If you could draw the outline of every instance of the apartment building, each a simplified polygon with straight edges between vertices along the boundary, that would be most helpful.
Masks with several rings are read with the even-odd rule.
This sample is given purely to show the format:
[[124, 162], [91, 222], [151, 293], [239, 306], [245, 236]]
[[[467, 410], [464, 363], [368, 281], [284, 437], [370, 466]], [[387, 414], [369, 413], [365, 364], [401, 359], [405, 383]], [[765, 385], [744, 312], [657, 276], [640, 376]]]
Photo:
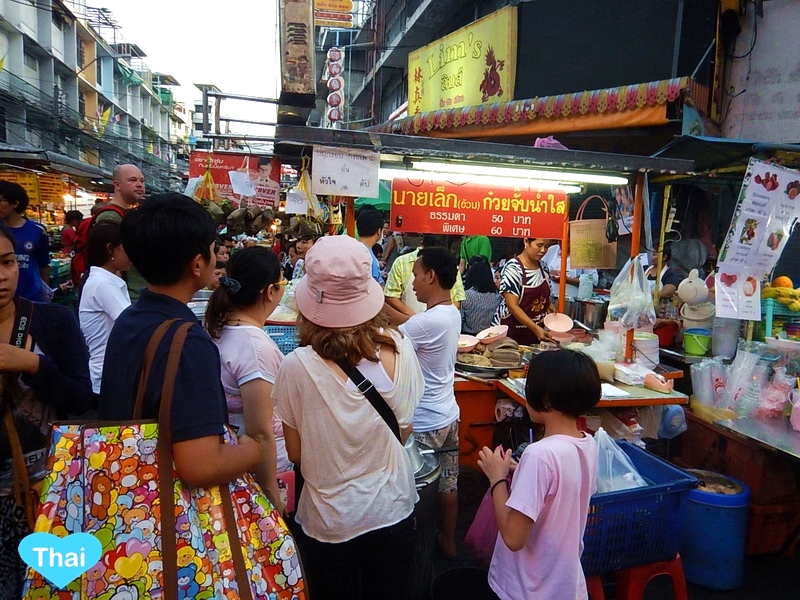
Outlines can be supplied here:
[[145, 52], [135, 44], [117, 41], [122, 37], [113, 35], [119, 27], [109, 10], [89, 7], [83, 1], [47, 0], [0, 0], [0, 159], [3, 163], [41, 171], [59, 172], [70, 178], [67, 185], [87, 189], [108, 189], [110, 175], [117, 164], [132, 163], [139, 165], [147, 179], [150, 191], [179, 189], [181, 172], [177, 164], [188, 138], [189, 110], [173, 101], [171, 87], [178, 84], [170, 75], [152, 72], [144, 62]]

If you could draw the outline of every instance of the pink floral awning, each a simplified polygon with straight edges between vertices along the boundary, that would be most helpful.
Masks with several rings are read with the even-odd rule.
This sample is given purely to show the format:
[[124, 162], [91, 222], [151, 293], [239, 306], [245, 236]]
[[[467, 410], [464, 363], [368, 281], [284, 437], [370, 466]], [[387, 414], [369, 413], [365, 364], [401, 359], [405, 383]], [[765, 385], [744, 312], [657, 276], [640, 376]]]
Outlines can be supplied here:
[[[410, 135], [421, 134], [441, 135], [445, 130], [455, 134], [461, 127], [474, 131], [476, 127], [494, 129], [498, 126], [520, 126], [529, 133], [527, 125], [542, 120], [543, 130], [555, 126], [555, 130], [564, 130], [564, 124], [555, 122], [584, 117], [587, 124], [591, 123], [593, 129], [599, 121], [590, 117], [605, 115], [619, 117], [644, 109], [665, 105], [678, 99], [684, 89], [696, 85], [689, 77], [678, 78], [612, 88], [528, 99], [433, 111], [381, 124], [368, 129], [372, 131]], [[616, 127], [640, 125], [634, 118], [629, 124], [625, 118], [615, 118]]]

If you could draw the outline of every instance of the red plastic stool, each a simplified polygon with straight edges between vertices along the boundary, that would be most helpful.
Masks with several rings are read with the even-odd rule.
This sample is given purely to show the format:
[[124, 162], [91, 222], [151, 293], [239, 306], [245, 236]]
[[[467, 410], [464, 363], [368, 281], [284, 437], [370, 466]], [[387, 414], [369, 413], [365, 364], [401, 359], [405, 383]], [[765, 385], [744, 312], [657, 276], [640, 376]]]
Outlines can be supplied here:
[[599, 574], [592, 576], [586, 577], [587, 590], [589, 595], [590, 600], [605, 600], [605, 596], [603, 587], [602, 578]]
[[687, 587], [679, 553], [674, 560], [669, 561], [657, 562], [616, 571], [617, 593], [618, 600], [642, 600], [647, 583], [654, 577], [660, 575], [669, 575], [673, 582], [674, 596], [675, 600], [688, 600]]

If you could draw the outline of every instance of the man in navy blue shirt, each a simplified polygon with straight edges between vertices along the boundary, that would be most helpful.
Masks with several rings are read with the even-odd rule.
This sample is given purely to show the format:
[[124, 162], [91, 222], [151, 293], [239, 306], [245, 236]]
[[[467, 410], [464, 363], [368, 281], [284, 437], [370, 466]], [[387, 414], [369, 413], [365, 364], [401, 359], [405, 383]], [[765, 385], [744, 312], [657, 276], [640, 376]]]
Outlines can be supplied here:
[[29, 203], [29, 198], [25, 189], [17, 183], [0, 180], [0, 218], [16, 241], [19, 275], [17, 295], [32, 301], [49, 301], [52, 296], [49, 289], [50, 277], [49, 243], [44, 225], [28, 220], [24, 215]]
[[[227, 419], [227, 410], [220, 375], [220, 360], [217, 348], [187, 305], [196, 291], [210, 284], [216, 261], [214, 253], [215, 227], [210, 214], [196, 202], [181, 194], [169, 193], [154, 196], [126, 214], [121, 225], [122, 242], [127, 254], [147, 283], [138, 301], [123, 312], [116, 321], [107, 344], [99, 402], [99, 418], [107, 420], [131, 420], [145, 351], [155, 329], [164, 322], [172, 318], [195, 323], [189, 330], [183, 349], [175, 382], [172, 402], [171, 425], [175, 468], [184, 483], [200, 487], [225, 484], [256, 468], [262, 455], [260, 444], [242, 435], [237, 446], [222, 445], [220, 437]], [[177, 324], [167, 332], [156, 354], [147, 386], [143, 415], [145, 419], [157, 419], [169, 345]]]

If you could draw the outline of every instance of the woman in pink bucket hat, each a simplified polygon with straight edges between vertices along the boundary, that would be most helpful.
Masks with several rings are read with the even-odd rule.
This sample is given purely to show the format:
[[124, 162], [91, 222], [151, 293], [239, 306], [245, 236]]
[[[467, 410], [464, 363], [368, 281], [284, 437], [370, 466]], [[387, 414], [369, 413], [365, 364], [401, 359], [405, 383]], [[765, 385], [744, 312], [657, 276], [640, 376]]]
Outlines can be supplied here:
[[301, 465], [305, 483], [297, 504], [296, 520], [302, 530], [297, 532], [311, 593], [316, 600], [340, 597], [402, 599], [406, 594], [413, 543], [414, 509], [417, 498], [413, 471], [403, 445], [411, 431], [413, 415], [423, 392], [423, 378], [411, 343], [396, 331], [384, 328], [382, 287], [372, 278], [370, 252], [363, 244], [347, 236], [322, 237], [306, 254], [306, 274], [296, 286], [299, 347], [284, 359], [272, 389], [278, 415], [283, 422], [289, 460]]

